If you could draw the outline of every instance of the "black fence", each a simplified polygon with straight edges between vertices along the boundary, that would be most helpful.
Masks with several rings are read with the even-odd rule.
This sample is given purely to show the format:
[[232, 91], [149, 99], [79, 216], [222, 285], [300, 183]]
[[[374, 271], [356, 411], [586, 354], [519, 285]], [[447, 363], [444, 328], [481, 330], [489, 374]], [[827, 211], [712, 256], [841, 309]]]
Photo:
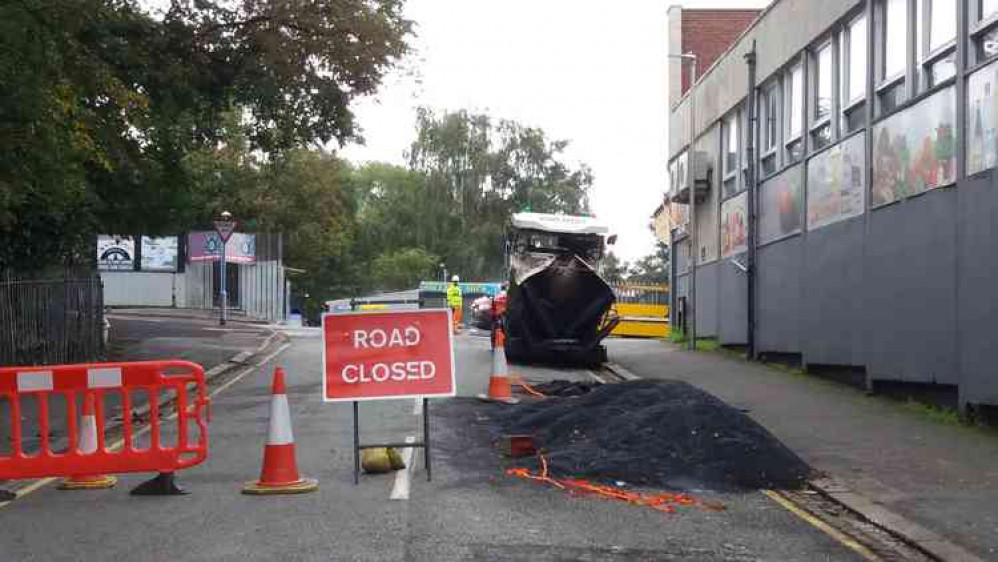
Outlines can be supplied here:
[[105, 354], [102, 283], [96, 274], [89, 273], [54, 279], [19, 279], [10, 275], [0, 275], [0, 366], [75, 363], [103, 360]]

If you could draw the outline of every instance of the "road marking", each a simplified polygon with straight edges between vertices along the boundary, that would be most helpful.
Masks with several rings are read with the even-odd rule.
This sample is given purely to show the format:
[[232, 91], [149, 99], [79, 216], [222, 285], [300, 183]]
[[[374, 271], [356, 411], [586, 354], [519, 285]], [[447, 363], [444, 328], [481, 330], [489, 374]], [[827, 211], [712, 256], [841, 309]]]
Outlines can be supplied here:
[[[242, 379], [247, 375], [271, 360], [291, 346], [290, 342], [286, 343], [276, 350], [244, 370], [223, 385], [210, 392], [208, 396], [212, 398]], [[0, 503], [1, 510], [16, 500], [28, 495], [61, 478], [58, 477], [50, 477], [37, 480], [26, 486], [15, 491], [16, 499]], [[124, 445], [124, 438], [120, 438], [105, 449], [114, 453]], [[133, 439], [148, 433], [151, 429], [151, 425], [144, 425], [133, 433]], [[161, 419], [172, 420], [177, 416], [177, 411]], [[411, 452], [411, 448], [406, 450]]]
[[828, 535], [838, 542], [857, 553], [867, 560], [874, 561], [881, 561], [882, 559], [866, 547], [847, 535], [835, 529], [806, 511], [797, 506], [777, 491], [769, 490], [762, 490], [762, 493], [792, 513]]
[[415, 416], [419, 416], [422, 412], [423, 400], [417, 396], [414, 400], [414, 404], [412, 414]]
[[[396, 471], [395, 479], [392, 491], [390, 497], [391, 500], [408, 500], [410, 493], [410, 485], [411, 481], [410, 472], [413, 468], [414, 449], [410, 447], [404, 449], [402, 455], [405, 466], [404, 469]], [[414, 443], [416, 439], [415, 436], [408, 436], [404, 439], [406, 443]]]

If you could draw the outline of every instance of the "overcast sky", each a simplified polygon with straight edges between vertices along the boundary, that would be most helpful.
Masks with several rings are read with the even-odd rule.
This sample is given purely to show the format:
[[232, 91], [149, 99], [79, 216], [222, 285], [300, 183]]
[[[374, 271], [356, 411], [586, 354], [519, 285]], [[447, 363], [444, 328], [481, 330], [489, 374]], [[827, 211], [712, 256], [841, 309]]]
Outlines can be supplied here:
[[[567, 152], [570, 163], [584, 162], [592, 166], [595, 182], [591, 200], [594, 213], [620, 236], [615, 252], [624, 259], [633, 260], [651, 252], [655, 241], [647, 226], [666, 186], [665, 156], [667, 136], [667, 0], [407, 0], [407, 16], [417, 23], [414, 55], [389, 78], [378, 95], [358, 102], [355, 107], [367, 146], [349, 145], [341, 153], [351, 160], [403, 163], [403, 152], [413, 137], [416, 106], [423, 105], [439, 109], [480, 111], [544, 129], [552, 138], [571, 141]], [[734, 8], [766, 6], [769, 0], [691, 0], [682, 4], [688, 8]]]

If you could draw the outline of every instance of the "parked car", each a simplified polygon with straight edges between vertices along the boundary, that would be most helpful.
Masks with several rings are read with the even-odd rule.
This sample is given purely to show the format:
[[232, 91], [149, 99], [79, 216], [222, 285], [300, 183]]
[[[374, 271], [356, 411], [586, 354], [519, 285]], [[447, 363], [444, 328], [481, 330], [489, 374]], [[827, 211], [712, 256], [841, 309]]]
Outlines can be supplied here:
[[471, 315], [470, 320], [472, 325], [477, 328], [484, 330], [491, 330], [492, 320], [492, 297], [484, 296], [473, 301], [470, 308]]

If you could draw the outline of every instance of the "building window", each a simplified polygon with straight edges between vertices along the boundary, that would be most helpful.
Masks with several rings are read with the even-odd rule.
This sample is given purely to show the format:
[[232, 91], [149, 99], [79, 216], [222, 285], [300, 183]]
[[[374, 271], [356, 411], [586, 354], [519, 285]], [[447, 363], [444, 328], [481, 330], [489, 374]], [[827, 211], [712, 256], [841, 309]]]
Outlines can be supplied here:
[[994, 15], [998, 14], [998, 0], [979, 0], [979, 9], [980, 19], [983, 20], [987, 19]]
[[772, 85], [763, 92], [762, 115], [763, 124], [762, 131], [762, 153], [767, 154], [776, 149], [778, 142], [778, 122], [779, 100], [777, 85]]
[[976, 62], [983, 62], [998, 55], [998, 24], [996, 20], [998, 16], [998, 0], [978, 0], [977, 11], [978, 18], [977, 29], [974, 29], [975, 23], [971, 25], [974, 45], [974, 53], [976, 57]]
[[725, 178], [734, 173], [737, 169], [738, 143], [738, 122], [735, 114], [724, 120], [722, 133], [724, 142], [724, 164], [723, 169]]
[[768, 176], [776, 171], [780, 131], [779, 124], [780, 100], [778, 83], [764, 88], [761, 99], [761, 155], [761, 176]]
[[921, 11], [920, 24], [932, 23], [928, 25], [929, 45], [928, 53], [933, 53], [948, 44], [955, 41], [957, 33], [956, 0], [919, 0], [924, 6]]
[[908, 0], [884, 0], [884, 31], [883, 54], [884, 66], [881, 79], [889, 80], [903, 75], [905, 70], [908, 50], [908, 38], [907, 34], [908, 20]]
[[844, 87], [847, 92], [847, 105], [864, 97], [866, 93], [867, 65], [867, 20], [864, 15], [849, 24], [846, 37], [848, 58], [845, 64], [848, 68], [847, 78]]
[[831, 125], [827, 123], [811, 131], [811, 150], [819, 150], [831, 144]]
[[815, 121], [820, 121], [825, 119], [831, 114], [832, 100], [832, 72], [833, 68], [832, 43], [828, 43], [818, 49], [815, 58], [816, 62], [815, 85], [816, 101], [814, 111], [814, 117]]
[[803, 128], [803, 68], [799, 63], [790, 71], [789, 80], [790, 83], [788, 101], [788, 126], [787, 133], [788, 139], [793, 139], [800, 136]]

